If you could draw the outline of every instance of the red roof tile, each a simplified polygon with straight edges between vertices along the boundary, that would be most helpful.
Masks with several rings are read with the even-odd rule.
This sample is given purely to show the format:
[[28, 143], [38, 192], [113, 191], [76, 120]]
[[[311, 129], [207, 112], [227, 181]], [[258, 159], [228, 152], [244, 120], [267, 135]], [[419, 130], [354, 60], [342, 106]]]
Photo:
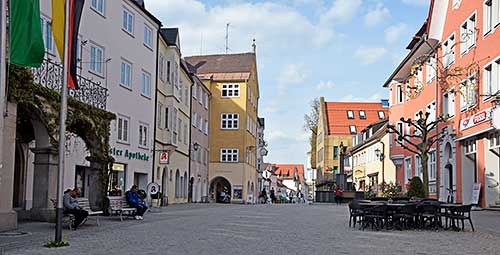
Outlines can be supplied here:
[[[374, 122], [380, 120], [378, 113], [380, 111], [384, 111], [384, 117], [388, 117], [388, 108], [384, 108], [380, 102], [369, 103], [361, 102], [325, 102], [326, 113], [328, 129], [328, 135], [351, 135], [350, 130], [350, 126], [352, 125], [356, 126], [356, 133], [360, 132], [369, 125]], [[349, 119], [347, 112], [348, 110], [352, 110], [354, 114], [354, 119]], [[366, 118], [361, 120], [359, 111], [361, 110], [365, 111]]]
[[276, 168], [275, 174], [281, 179], [286, 178], [293, 178], [295, 169], [296, 168], [298, 173], [299, 179], [299, 183], [302, 183], [302, 179], [304, 170], [304, 165], [300, 164], [273, 164]]

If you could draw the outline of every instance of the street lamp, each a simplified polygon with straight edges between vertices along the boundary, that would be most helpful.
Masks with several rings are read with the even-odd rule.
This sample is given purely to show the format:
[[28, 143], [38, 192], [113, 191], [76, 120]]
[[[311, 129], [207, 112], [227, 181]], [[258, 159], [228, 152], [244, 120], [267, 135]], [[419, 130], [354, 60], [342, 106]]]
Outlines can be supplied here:
[[342, 140], [339, 146], [340, 146], [340, 167], [340, 179], [339, 181], [343, 190], [344, 188], [345, 190], [346, 186], [345, 169], [344, 164], [345, 148]]
[[200, 147], [200, 146], [196, 141], [193, 145], [194, 152], [195, 151], [197, 151]]
[[384, 163], [385, 156], [384, 152], [385, 150], [385, 146], [384, 142], [380, 141], [380, 142], [382, 145], [382, 150], [380, 150], [377, 146], [377, 149], [375, 149], [375, 153], [377, 158], [381, 161], [382, 167], [381, 172], [382, 170], [382, 183], [385, 183], [385, 172], [384, 174], [385, 162]]

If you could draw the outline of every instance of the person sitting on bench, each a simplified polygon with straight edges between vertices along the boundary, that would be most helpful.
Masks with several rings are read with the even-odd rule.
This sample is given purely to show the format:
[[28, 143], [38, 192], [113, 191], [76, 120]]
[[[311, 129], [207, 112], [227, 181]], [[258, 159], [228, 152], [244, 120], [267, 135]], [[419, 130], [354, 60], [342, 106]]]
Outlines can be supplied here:
[[76, 186], [74, 189], [64, 193], [63, 200], [64, 209], [64, 213], [68, 214], [72, 214], [76, 217], [73, 223], [72, 228], [76, 230], [76, 229], [88, 216], [88, 212], [84, 210], [79, 206], [78, 201], [76, 198], [80, 196], [80, 189]]
[[140, 198], [138, 194], [138, 190], [137, 185], [133, 185], [130, 190], [126, 193], [126, 199], [130, 206], [136, 208], [136, 214], [135, 219], [139, 220], [143, 220], [143, 215], [146, 211], [148, 208], [143, 202]]

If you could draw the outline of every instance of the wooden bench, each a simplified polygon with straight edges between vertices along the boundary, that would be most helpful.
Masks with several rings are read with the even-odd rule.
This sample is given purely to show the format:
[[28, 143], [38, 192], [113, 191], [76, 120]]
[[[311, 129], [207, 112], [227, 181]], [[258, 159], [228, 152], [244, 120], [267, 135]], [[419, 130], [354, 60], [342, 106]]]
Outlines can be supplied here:
[[[65, 213], [63, 213], [62, 218], [62, 224], [64, 225], [68, 225], [68, 227], [71, 231], [73, 228], [72, 226], [74, 225], [75, 217], [73, 214]], [[55, 199], [50, 199], [55, 210], [56, 209], [57, 211], [57, 200]]]
[[125, 197], [121, 196], [108, 196], [111, 213], [113, 215], [118, 215], [120, 216], [120, 220], [123, 221], [123, 216], [130, 217], [132, 217], [136, 215], [136, 208], [130, 206], [127, 201]]

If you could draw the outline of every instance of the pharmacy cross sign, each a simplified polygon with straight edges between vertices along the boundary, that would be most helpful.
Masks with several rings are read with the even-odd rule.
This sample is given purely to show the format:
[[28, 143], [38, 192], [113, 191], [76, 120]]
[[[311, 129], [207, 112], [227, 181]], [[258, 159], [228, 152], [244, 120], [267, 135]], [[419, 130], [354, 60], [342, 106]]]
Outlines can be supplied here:
[[159, 157], [160, 164], [169, 164], [169, 152], [167, 151], [161, 151]]

